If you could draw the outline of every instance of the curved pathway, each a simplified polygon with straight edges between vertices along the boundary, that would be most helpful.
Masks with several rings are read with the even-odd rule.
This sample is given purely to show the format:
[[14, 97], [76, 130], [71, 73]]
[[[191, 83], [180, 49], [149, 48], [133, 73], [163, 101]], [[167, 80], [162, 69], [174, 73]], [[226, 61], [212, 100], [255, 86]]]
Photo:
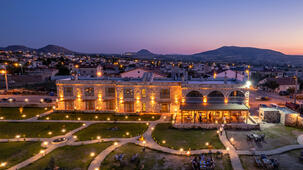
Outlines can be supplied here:
[[[100, 142], [113, 141], [117, 142], [107, 148], [98, 154], [93, 160], [90, 165], [88, 169], [90, 170], [94, 170], [100, 167], [102, 162], [106, 157], [110, 153], [117, 148], [123, 145], [128, 143], [132, 143], [155, 150], [161, 151], [166, 153], [180, 155], [187, 155], [187, 151], [182, 151], [176, 150], [161, 146], [153, 140], [152, 136], [152, 132], [155, 127], [158, 123], [167, 123], [171, 121], [168, 120], [169, 116], [167, 115], [162, 115], [160, 119], [155, 121], [89, 121], [67, 120], [37, 120], [37, 117], [30, 118], [25, 120], [0, 120], [0, 122], [58, 122], [85, 123], [85, 125], [71, 131], [63, 135], [50, 138], [30, 138], [8, 139], [0, 139], [0, 142], [32, 141], [48, 141], [49, 143], [47, 147], [40, 153], [8, 169], [11, 170], [19, 169], [28, 165], [41, 158], [47, 154], [60, 147], [67, 145], [71, 145], [73, 146], [87, 144], [91, 144]], [[149, 127], [143, 135], [145, 141], [143, 142], [138, 140], [140, 136], [138, 136], [131, 138], [106, 138], [98, 140], [78, 141], [72, 137], [73, 134], [95, 123], [149, 123]], [[212, 149], [212, 152], [216, 152], [218, 151], [229, 154], [233, 169], [238, 170], [242, 170], [243, 168], [239, 159], [239, 155], [251, 155], [255, 154], [259, 155], [262, 154], [271, 155], [283, 153], [291, 150], [298, 149], [303, 149], [303, 135], [300, 135], [297, 139], [299, 145], [289, 145], [278, 148], [272, 150], [264, 151], [256, 151], [253, 153], [248, 150], [236, 150], [226, 137], [225, 131], [219, 137], [224, 146], [229, 149]], [[50, 142], [57, 138], [62, 138], [60, 137], [64, 137], [68, 139], [66, 142], [58, 144], [53, 144]], [[194, 150], [190, 151], [190, 154], [194, 154], [209, 153], [209, 149], [202, 149], [200, 150]], [[51, 113], [49, 110], [48, 112], [42, 113], [41, 116], [47, 115]]]

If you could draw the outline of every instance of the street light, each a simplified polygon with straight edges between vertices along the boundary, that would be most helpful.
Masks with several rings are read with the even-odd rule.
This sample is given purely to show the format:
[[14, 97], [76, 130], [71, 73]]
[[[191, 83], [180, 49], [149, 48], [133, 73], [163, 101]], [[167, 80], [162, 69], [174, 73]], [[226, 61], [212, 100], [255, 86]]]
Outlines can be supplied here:
[[4, 75], [5, 77], [6, 87], [6, 91], [8, 91], [8, 86], [7, 73], [6, 68], [5, 66], [5, 70], [1, 70], [0, 73]]

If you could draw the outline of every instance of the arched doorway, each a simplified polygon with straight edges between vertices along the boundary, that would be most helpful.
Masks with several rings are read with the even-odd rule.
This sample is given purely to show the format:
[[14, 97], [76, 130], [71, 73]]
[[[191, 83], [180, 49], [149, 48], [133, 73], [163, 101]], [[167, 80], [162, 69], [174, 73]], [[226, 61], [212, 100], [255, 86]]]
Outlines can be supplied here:
[[190, 91], [186, 96], [186, 103], [202, 103], [203, 101], [203, 96], [200, 92], [196, 91]]
[[208, 103], [224, 103], [224, 96], [222, 92], [218, 91], [213, 91], [208, 94], [207, 99]]
[[229, 103], [234, 103], [243, 104], [245, 100], [245, 96], [243, 92], [239, 91], [235, 91], [231, 92], [228, 98]]

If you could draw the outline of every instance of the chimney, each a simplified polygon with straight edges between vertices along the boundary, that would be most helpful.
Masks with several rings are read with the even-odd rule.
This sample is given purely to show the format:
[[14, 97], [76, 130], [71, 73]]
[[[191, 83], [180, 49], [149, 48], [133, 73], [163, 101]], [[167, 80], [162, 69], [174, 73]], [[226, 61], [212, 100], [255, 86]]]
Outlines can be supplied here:
[[235, 78], [237, 81], [237, 77], [238, 73], [236, 69]]
[[226, 84], [227, 74], [225, 70], [224, 74], [225, 72], [224, 80], [224, 84]]

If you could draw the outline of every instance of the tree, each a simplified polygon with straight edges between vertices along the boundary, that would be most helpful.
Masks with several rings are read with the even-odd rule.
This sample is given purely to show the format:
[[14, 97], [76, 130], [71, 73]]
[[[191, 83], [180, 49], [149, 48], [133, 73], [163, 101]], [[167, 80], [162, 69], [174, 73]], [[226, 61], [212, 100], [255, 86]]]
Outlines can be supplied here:
[[272, 80], [268, 81], [265, 81], [267, 82], [263, 85], [270, 89], [274, 90], [279, 87], [279, 85], [276, 81]]
[[63, 66], [59, 66], [61, 67], [57, 67], [59, 71], [58, 72], [56, 75], [70, 75], [70, 71], [67, 67]]
[[290, 94], [294, 94], [295, 92], [295, 88], [293, 87], [291, 87], [287, 89], [287, 92]]

